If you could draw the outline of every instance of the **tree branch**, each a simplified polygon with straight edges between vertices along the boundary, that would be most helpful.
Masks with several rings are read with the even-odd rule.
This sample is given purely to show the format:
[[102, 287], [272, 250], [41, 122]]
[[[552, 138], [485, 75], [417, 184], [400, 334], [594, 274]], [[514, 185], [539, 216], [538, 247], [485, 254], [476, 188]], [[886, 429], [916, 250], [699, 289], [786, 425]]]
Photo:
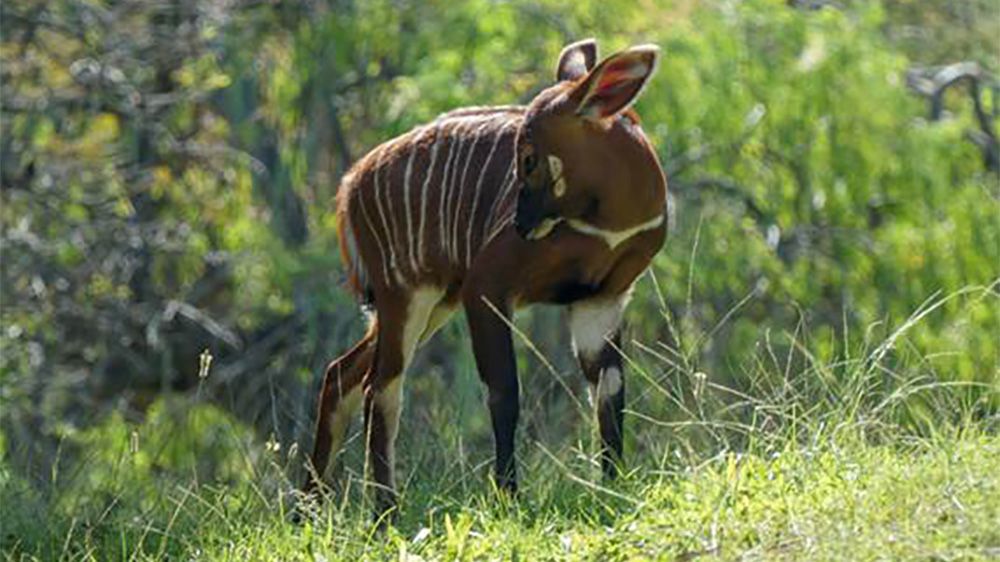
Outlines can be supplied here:
[[969, 92], [977, 122], [980, 130], [971, 132], [966, 136], [982, 150], [985, 167], [991, 171], [1000, 171], [1000, 143], [993, 127], [992, 116], [985, 110], [980, 91], [987, 81], [994, 84], [992, 88], [996, 89], [996, 81], [975, 62], [964, 61], [941, 67], [916, 67], [909, 70], [906, 77], [907, 83], [911, 90], [929, 99], [930, 106], [929, 117], [931, 121], [937, 121], [941, 119], [944, 109], [944, 95], [949, 88], [963, 81], [970, 83]]

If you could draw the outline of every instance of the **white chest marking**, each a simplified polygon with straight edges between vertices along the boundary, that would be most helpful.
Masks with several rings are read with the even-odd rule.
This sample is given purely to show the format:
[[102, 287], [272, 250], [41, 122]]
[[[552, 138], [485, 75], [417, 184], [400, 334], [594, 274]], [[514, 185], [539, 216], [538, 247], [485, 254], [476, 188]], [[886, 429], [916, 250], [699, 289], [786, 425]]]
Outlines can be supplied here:
[[661, 213], [648, 221], [632, 227], [617, 231], [602, 229], [578, 219], [565, 219], [566, 224], [580, 233], [597, 237], [603, 240], [612, 250], [622, 243], [634, 236], [643, 232], [655, 229], [662, 225], [664, 221], [664, 215]]

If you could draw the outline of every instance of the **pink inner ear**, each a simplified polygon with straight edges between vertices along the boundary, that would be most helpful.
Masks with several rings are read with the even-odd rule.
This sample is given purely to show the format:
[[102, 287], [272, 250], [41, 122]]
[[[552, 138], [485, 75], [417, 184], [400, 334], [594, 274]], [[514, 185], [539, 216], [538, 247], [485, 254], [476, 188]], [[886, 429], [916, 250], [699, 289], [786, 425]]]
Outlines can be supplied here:
[[648, 65], [644, 62], [640, 60], [624, 60], [611, 62], [603, 71], [600, 77], [597, 85], [593, 93], [600, 96], [611, 95], [618, 91], [632, 81], [643, 77], [648, 70]]
[[586, 112], [595, 117], [603, 118], [613, 115], [623, 109], [634, 97], [641, 87], [643, 80], [650, 71], [650, 65], [640, 58], [628, 58], [609, 62], [603, 69], [588, 97]]

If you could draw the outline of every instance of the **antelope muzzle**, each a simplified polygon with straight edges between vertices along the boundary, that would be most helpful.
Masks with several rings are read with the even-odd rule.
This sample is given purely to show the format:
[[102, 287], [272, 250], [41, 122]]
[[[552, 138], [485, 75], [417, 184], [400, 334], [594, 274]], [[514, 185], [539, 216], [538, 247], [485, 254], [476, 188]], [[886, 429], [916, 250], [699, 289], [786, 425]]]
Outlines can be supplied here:
[[546, 190], [529, 188], [527, 184], [523, 184], [518, 192], [516, 209], [514, 219], [514, 228], [518, 235], [527, 240], [537, 240], [547, 236], [561, 220], [549, 210], [551, 204]]

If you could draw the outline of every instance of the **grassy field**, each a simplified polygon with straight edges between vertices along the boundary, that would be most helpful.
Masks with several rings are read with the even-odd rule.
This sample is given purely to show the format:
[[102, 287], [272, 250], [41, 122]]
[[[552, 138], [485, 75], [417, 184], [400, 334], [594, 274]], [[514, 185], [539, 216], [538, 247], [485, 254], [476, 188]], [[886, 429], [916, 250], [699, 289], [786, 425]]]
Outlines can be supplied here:
[[47, 500], [26, 492], [4, 475], [4, 554], [7, 559], [236, 560], [352, 560], [360, 558], [413, 560], [664, 559], [866, 559], [982, 560], [1000, 558], [1000, 439], [973, 429], [897, 446], [867, 444], [861, 435], [849, 430], [825, 436], [808, 445], [793, 445], [768, 453], [723, 454], [694, 467], [665, 461], [663, 470], [642, 471], [607, 489], [590, 483], [584, 466], [566, 466], [538, 456], [531, 463], [523, 495], [517, 503], [506, 502], [453, 472], [435, 477], [421, 470], [406, 489], [403, 512], [396, 526], [383, 533], [375, 531], [360, 501], [341, 502], [321, 509], [301, 527], [287, 523], [288, 498], [246, 482], [239, 485], [195, 482], [143, 486], [90, 498], [68, 511], [56, 497]]
[[[522, 494], [515, 500], [497, 495], [489, 487], [490, 440], [470, 440], [470, 433], [483, 434], [483, 408], [475, 408], [478, 426], [444, 406], [434, 405], [435, 420], [420, 420], [420, 404], [408, 405], [399, 447], [401, 510], [394, 525], [379, 532], [366, 502], [357, 434], [349, 446], [343, 490], [322, 505], [302, 503], [293, 488], [304, 455], [298, 446], [264, 440], [196, 396], [160, 400], [140, 423], [112, 415], [98, 426], [67, 436], [66, 455], [75, 461], [54, 463], [46, 486], [30, 486], [1, 442], [2, 555], [8, 560], [531, 560], [754, 559], [821, 560], [987, 560], [1000, 558], [1000, 440], [995, 406], [1000, 392], [995, 377], [985, 384], [936, 379], [929, 358], [907, 355], [906, 330], [938, 305], [932, 302], [879, 343], [821, 362], [793, 335], [782, 359], [765, 345], [739, 390], [723, 385], [686, 363], [683, 353], [670, 358], [635, 344], [627, 416], [630, 473], [613, 484], [598, 481], [585, 407], [575, 402], [562, 410], [575, 429], [555, 439], [529, 429], [543, 408], [531, 407], [519, 441]], [[288, 522], [296, 505], [307, 515], [303, 524]]]

